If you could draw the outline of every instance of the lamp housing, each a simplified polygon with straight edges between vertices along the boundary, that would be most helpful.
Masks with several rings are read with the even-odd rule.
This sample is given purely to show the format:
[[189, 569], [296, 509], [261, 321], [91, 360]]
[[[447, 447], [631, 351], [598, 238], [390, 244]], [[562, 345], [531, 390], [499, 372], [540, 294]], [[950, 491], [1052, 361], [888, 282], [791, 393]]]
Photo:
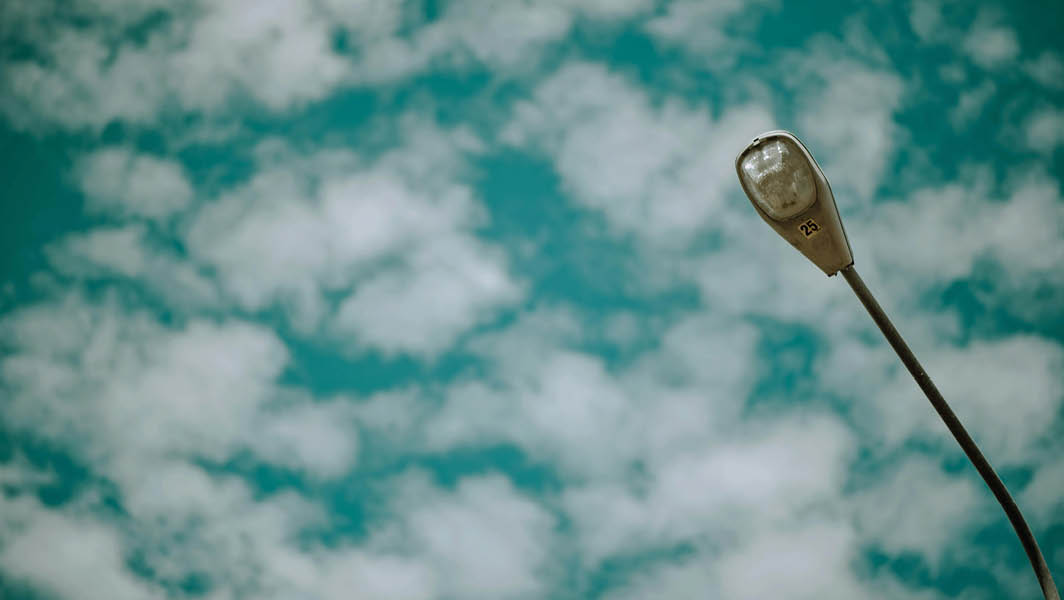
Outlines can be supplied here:
[[784, 130], [774, 130], [760, 135], [738, 154], [735, 164], [738, 177], [745, 193], [760, 216], [780, 235], [808, 258], [830, 277], [853, 263], [852, 251], [842, 225], [830, 186], [821, 169], [808, 150], [796, 136]]

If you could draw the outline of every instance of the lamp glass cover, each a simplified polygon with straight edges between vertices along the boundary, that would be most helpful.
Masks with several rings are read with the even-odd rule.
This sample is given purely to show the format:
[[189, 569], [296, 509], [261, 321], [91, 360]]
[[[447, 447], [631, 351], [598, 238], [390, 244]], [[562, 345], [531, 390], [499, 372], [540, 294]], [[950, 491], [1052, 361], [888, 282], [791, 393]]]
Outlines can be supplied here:
[[742, 159], [740, 165], [747, 191], [762, 210], [775, 220], [782, 220], [795, 216], [810, 207], [816, 200], [816, 185], [811, 168], [803, 152], [786, 138], [773, 138], [750, 149]]

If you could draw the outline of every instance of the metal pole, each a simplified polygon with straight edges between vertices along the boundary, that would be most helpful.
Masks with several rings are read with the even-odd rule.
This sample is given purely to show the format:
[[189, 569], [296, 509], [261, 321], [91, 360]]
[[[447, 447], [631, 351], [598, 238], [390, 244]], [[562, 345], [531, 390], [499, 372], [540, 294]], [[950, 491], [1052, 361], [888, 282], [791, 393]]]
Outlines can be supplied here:
[[1016, 532], [1031, 563], [1045, 598], [1049, 600], [1061, 600], [1048, 566], [1033, 534], [1008, 490], [947, 403], [851, 264], [841, 270], [842, 274], [930, 402], [1001, 505]]

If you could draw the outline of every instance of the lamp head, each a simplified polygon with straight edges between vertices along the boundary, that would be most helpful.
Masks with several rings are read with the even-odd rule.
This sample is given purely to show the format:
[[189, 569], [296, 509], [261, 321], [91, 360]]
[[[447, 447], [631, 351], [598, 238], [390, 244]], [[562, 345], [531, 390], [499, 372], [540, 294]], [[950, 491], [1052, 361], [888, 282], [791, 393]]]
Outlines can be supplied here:
[[765, 133], [755, 138], [736, 158], [736, 171], [744, 191], [761, 217], [783, 237], [830, 276], [853, 263], [852, 254], [827, 179], [804, 145], [792, 133], [777, 130]]

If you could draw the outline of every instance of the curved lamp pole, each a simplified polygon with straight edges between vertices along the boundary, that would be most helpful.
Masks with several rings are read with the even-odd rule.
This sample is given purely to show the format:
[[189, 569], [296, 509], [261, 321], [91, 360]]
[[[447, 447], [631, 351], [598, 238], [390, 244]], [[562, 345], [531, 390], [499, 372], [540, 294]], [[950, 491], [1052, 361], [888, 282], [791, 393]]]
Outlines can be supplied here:
[[1010, 493], [945, 400], [853, 267], [852, 253], [826, 177], [805, 146], [792, 133], [776, 130], [757, 136], [736, 158], [736, 170], [744, 191], [759, 214], [772, 228], [830, 276], [841, 273], [986, 483], [1002, 507], [1021, 541], [1047, 600], [1059, 600], [1059, 595], [1046, 562], [1032, 533]]

